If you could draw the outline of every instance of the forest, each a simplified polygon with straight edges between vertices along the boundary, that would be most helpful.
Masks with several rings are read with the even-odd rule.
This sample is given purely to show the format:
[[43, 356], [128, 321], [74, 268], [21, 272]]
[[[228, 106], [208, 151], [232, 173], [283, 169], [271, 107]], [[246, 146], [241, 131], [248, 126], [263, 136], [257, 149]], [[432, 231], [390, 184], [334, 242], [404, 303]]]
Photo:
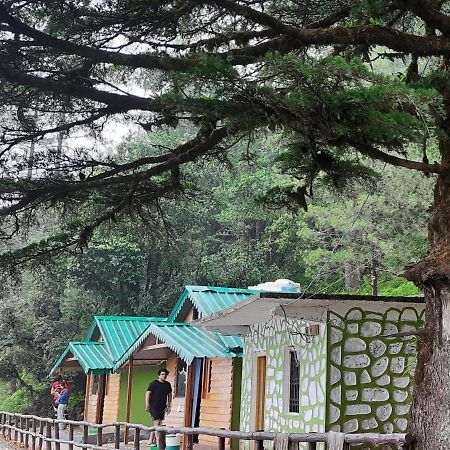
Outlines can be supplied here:
[[[48, 408], [49, 370], [69, 340], [81, 340], [93, 315], [165, 315], [173, 307], [185, 284], [244, 287], [281, 278], [293, 279], [310, 293], [357, 293], [385, 295], [414, 295], [420, 292], [414, 284], [401, 277], [405, 266], [420, 259], [427, 252], [426, 227], [431, 199], [433, 178], [373, 163], [374, 183], [348, 185], [345, 198], [340, 190], [333, 191], [319, 186], [307, 211], [297, 207], [270, 204], [266, 198], [280, 174], [280, 146], [276, 135], [269, 134], [249, 145], [237, 144], [224, 160], [218, 159], [188, 168], [189, 190], [183, 198], [165, 199], [151, 220], [141, 216], [128, 218], [99, 229], [88, 248], [56, 257], [47, 262], [41, 260], [11, 273], [4, 272], [4, 285], [0, 315], [0, 372], [3, 383], [0, 392], [0, 408], [18, 412], [46, 412]], [[119, 160], [149, 156], [180, 138], [177, 131], [131, 136], [118, 146], [115, 157]], [[40, 217], [39, 224], [28, 237], [28, 243], [39, 240], [44, 230], [51, 230], [59, 220], [72, 221], [73, 217], [46, 213]], [[78, 377], [77, 393], [70, 409], [82, 411], [83, 377]], [[12, 251], [22, 244], [9, 242], [4, 251]]]

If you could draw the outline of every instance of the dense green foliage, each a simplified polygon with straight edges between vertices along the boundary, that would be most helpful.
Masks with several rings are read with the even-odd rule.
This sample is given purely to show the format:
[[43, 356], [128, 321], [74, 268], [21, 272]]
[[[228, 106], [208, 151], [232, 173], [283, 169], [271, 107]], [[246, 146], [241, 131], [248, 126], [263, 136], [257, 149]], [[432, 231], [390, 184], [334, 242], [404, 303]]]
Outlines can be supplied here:
[[[82, 339], [93, 314], [164, 315], [171, 309], [185, 284], [202, 284], [244, 287], [279, 278], [293, 279], [310, 292], [339, 292], [370, 293], [370, 269], [375, 259], [380, 295], [412, 295], [418, 292], [416, 287], [397, 276], [406, 264], [421, 258], [427, 248], [424, 224], [427, 218], [433, 180], [411, 172], [374, 165], [374, 184], [349, 184], [345, 200], [340, 192], [319, 188], [308, 210], [268, 206], [258, 200], [280, 180], [283, 169], [277, 137], [269, 136], [254, 142], [250, 146], [238, 145], [226, 161], [205, 161], [203, 165], [190, 168], [187, 175], [192, 196], [163, 201], [157, 221], [148, 217], [130, 218], [97, 231], [89, 248], [80, 253], [61, 256], [47, 264], [36, 265], [24, 272], [18, 285], [12, 285], [0, 309], [0, 373], [3, 380], [19, 379], [23, 384], [14, 395], [2, 401], [1, 406], [11, 410], [45, 410], [48, 405], [47, 372], [70, 339]], [[126, 143], [118, 151], [120, 157], [143, 157], [155, 151], [155, 146], [177, 139], [174, 133], [155, 134]], [[357, 275], [355, 284], [346, 286], [346, 266]], [[49, 226], [54, 221], [47, 217], [41, 224]]]
[[[0, 8], [4, 39], [0, 47], [7, 60], [0, 74], [0, 99], [8, 112], [6, 122], [0, 125], [0, 191], [6, 206], [0, 210], [0, 232], [4, 235], [24, 233], [35, 227], [47, 209], [67, 212], [71, 218], [43, 232], [40, 241], [23, 244], [16, 252], [5, 254], [0, 263], [4, 269], [85, 247], [94, 236], [94, 230], [128, 217], [144, 216], [150, 221], [158, 221], [158, 210], [178, 197], [193, 195], [190, 176], [202, 164], [217, 164], [237, 142], [247, 142], [270, 132], [276, 136], [280, 172], [259, 194], [271, 206], [297, 206], [306, 209], [315, 191], [324, 186], [342, 190], [351, 189], [352, 182], [372, 184], [377, 176], [369, 160], [375, 160], [428, 173], [440, 173], [439, 164], [428, 164], [430, 145], [438, 142], [446, 78], [434, 60], [420, 74], [418, 57], [406, 55], [422, 45], [421, 55], [436, 56], [445, 50], [442, 42], [427, 39], [419, 25], [423, 12], [387, 1], [375, 2], [310, 3], [261, 1], [179, 2], [120, 1], [76, 3], [64, 0], [28, 4], [12, 1]], [[78, 131], [87, 131], [100, 140], [103, 125], [112, 120], [149, 131], [186, 128], [191, 132], [178, 135], [144, 158], [134, 151], [112, 155], [103, 148], [77, 143]], [[398, 77], [373, 69], [372, 60], [400, 60]], [[259, 169], [268, 162], [262, 147]], [[385, 52], [387, 46], [398, 53]], [[56, 149], [54, 137], [60, 133]]]

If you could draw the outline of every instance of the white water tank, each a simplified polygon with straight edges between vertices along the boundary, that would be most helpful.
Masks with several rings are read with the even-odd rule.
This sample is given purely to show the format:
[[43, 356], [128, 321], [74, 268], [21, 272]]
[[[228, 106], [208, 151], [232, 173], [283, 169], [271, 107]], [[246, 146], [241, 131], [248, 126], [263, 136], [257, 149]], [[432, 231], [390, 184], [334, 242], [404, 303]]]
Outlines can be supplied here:
[[249, 289], [274, 292], [283, 292], [300, 293], [300, 284], [288, 279], [278, 279], [273, 282], [267, 282], [261, 283], [255, 286], [249, 286]]

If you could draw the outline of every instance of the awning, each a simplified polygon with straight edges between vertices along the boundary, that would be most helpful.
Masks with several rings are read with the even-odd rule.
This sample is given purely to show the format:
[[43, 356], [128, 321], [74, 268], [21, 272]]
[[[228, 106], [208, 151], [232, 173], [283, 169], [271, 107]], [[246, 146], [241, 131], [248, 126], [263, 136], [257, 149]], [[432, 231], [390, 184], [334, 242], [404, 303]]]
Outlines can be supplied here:
[[67, 371], [73, 371], [81, 369], [87, 374], [104, 374], [112, 372], [113, 362], [106, 346], [103, 342], [92, 342], [82, 341], [80, 342], [70, 342], [60, 357], [51, 370], [50, 374], [54, 374], [59, 369]]
[[216, 333], [217, 338], [221, 341], [222, 341], [225, 346], [226, 347], [233, 350], [233, 349], [242, 348], [244, 347], [244, 342], [242, 338], [238, 336], [225, 336], [218, 333]]
[[[162, 352], [163, 348], [170, 349], [189, 364], [191, 364], [194, 358], [213, 357], [232, 358], [238, 355], [229, 349], [215, 334], [200, 328], [195, 328], [186, 323], [153, 323], [148, 328], [133, 345], [114, 366], [114, 370], [118, 370], [133, 354], [138, 353], [140, 348], [145, 342], [148, 336], [152, 335], [159, 339], [163, 343], [150, 346], [145, 348], [145, 355], [150, 360], [165, 359], [165, 355]], [[144, 358], [137, 358], [141, 360]]]

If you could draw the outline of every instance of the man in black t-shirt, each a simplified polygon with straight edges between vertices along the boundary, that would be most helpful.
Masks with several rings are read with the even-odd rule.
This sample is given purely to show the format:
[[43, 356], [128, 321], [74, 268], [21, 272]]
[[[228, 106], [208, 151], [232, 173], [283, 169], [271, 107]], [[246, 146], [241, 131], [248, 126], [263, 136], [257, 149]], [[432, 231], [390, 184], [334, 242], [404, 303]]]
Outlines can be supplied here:
[[[170, 383], [166, 379], [169, 373], [168, 369], [162, 369], [158, 371], [158, 379], [151, 382], [148, 387], [145, 400], [146, 406], [146, 411], [149, 412], [155, 425], [161, 425], [163, 418], [164, 420], [165, 413], [170, 413], [170, 411], [172, 400], [172, 388]], [[152, 432], [150, 436], [150, 443], [154, 443], [154, 433]]]

